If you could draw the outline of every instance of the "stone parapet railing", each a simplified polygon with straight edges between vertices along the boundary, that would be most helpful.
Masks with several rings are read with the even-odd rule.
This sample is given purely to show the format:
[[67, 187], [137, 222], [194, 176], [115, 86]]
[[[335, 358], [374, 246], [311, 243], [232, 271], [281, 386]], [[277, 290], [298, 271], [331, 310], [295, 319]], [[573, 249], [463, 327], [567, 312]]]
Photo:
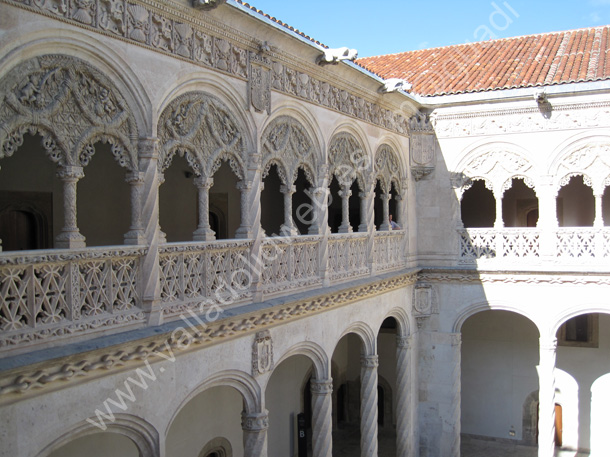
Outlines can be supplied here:
[[111, 327], [122, 327], [143, 324], [145, 319], [141, 306], [141, 260], [147, 248], [116, 247], [112, 248], [94, 248], [66, 251], [33, 251], [14, 253], [0, 253], [0, 351], [5, 351], [17, 346], [47, 342], [65, 337], [82, 335]]
[[542, 230], [538, 228], [471, 228], [458, 230], [459, 244], [459, 264], [475, 264], [501, 268], [528, 266], [547, 266], [551, 264], [566, 268], [571, 267], [579, 268], [583, 266], [610, 269], [610, 228], [576, 227], [578, 228], [559, 228], [552, 230]]
[[[71, 341], [87, 339], [148, 325], [148, 313], [160, 309], [164, 321], [175, 320], [190, 312], [201, 314], [213, 304], [223, 309], [283, 295], [398, 269], [405, 266], [405, 231], [391, 232], [337, 234], [311, 236], [271, 237], [260, 240], [220, 240], [208, 242], [167, 243], [159, 247], [158, 262], [146, 271], [144, 259], [148, 251], [148, 247], [114, 247], [12, 252], [0, 252], [0, 356], [19, 353], [44, 343], [46, 347]], [[143, 286], [152, 282], [157, 284], [158, 296], [144, 297]]]

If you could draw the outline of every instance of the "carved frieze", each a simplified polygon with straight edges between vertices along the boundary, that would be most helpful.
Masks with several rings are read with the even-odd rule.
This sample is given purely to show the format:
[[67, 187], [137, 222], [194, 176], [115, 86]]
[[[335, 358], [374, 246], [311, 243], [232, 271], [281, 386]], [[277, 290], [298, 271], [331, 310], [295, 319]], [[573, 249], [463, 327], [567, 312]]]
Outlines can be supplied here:
[[361, 190], [367, 189], [372, 173], [372, 165], [371, 160], [358, 140], [352, 135], [346, 132], [343, 132], [336, 135], [331, 141], [329, 148], [329, 170], [330, 176], [335, 176], [342, 187], [351, 185], [354, 180], [357, 180]]
[[[244, 79], [268, 78], [273, 89], [326, 107], [403, 135], [408, 135], [408, 123], [406, 118], [400, 113], [381, 108], [375, 104], [303, 72], [276, 61], [262, 75], [259, 67], [253, 73], [249, 60], [249, 50], [230, 42], [226, 37], [214, 36], [201, 22], [199, 16], [196, 21], [188, 22], [189, 14], [169, 15], [167, 9], [159, 10], [158, 4], [143, 0], [72, 0], [34, 1], [0, 0], [7, 3], [26, 6], [43, 14], [114, 35], [128, 41], [148, 46], [154, 50], [175, 55], [199, 65], [204, 65]], [[258, 81], [250, 82], [255, 88]], [[266, 99], [262, 104], [267, 111]], [[204, 2], [210, 4], [219, 2]], [[176, 6], [178, 12], [183, 12]]]
[[605, 102], [597, 103], [555, 105], [550, 116], [543, 116], [537, 107], [507, 110], [457, 114], [435, 115], [433, 122], [436, 133], [439, 138], [444, 138], [483, 135], [498, 135], [509, 133], [534, 132], [584, 128], [605, 127], [610, 123], [610, 103]]
[[382, 191], [388, 193], [390, 192], [392, 183], [393, 183], [398, 194], [401, 194], [402, 172], [402, 168], [398, 157], [392, 148], [389, 145], [385, 144], [379, 147], [375, 156], [374, 169], [376, 178], [380, 181]]

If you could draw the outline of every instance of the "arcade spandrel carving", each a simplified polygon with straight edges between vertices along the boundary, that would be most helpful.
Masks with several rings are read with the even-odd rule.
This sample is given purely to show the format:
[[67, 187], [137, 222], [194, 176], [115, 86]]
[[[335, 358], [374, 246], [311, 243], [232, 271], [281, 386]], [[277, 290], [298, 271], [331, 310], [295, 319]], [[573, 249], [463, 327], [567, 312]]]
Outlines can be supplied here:
[[134, 119], [125, 100], [107, 77], [90, 65], [76, 58], [58, 55], [45, 55], [24, 62], [12, 69], [0, 84], [0, 93], [4, 94], [4, 100], [0, 107], [0, 158], [11, 156], [22, 143], [25, 132], [42, 135], [42, 143], [49, 158], [61, 166], [86, 166], [94, 153], [94, 143], [101, 142], [110, 143], [113, 155], [120, 165], [130, 170], [137, 170], [137, 152], [133, 139], [138, 137]]

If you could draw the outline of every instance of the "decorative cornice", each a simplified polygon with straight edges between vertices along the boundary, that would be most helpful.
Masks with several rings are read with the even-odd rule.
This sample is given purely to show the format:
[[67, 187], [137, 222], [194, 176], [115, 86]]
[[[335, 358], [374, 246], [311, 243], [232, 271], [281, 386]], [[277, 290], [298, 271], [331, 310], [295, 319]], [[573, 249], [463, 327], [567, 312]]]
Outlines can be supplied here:
[[416, 283], [417, 271], [411, 270], [396, 275], [357, 286], [307, 298], [201, 325], [192, 325], [190, 333], [186, 328], [182, 332], [174, 330], [161, 335], [156, 335], [117, 346], [109, 347], [52, 361], [47, 361], [3, 372], [0, 382], [0, 403], [22, 399], [24, 394], [37, 395], [49, 389], [66, 386], [70, 383], [93, 379], [107, 375], [112, 371], [121, 371], [140, 366], [147, 361], [160, 361], [169, 357], [171, 353], [188, 353], [230, 339], [254, 333], [267, 328], [374, 297]]
[[520, 284], [530, 284], [535, 285], [539, 284], [560, 285], [593, 285], [606, 286], [610, 285], [610, 274], [584, 274], [580, 275], [575, 273], [552, 273], [544, 274], [532, 272], [514, 273], [507, 273], [506, 271], [490, 272], [484, 272], [480, 270], [424, 270], [419, 273], [417, 282], [422, 281], [434, 283], [453, 283], [466, 284], [470, 283], [475, 284], [487, 283]]
[[[480, 110], [468, 112], [440, 114], [436, 113], [431, 117], [437, 136], [443, 138], [477, 135], [487, 135], [528, 132], [586, 128], [607, 126], [610, 122], [610, 102], [604, 101], [602, 102], [560, 104], [554, 105], [550, 111], [542, 111], [536, 106], [520, 108], [489, 110]], [[580, 111], [572, 116], [572, 111]]]
[[[0, 0], [0, 2], [14, 5], [51, 18], [133, 44], [201, 66], [216, 70], [247, 81], [250, 52], [259, 52], [261, 43], [251, 37], [185, 5], [163, 3], [153, 0], [96, 0], [92, 5], [63, 9], [54, 4], [41, 3], [34, 0]], [[337, 75], [329, 72], [321, 72], [315, 63], [303, 70], [304, 66], [294, 62], [294, 58], [274, 48], [265, 54], [273, 59], [271, 73], [271, 89], [324, 107], [402, 135], [408, 136], [408, 119], [402, 115], [383, 108], [350, 89], [350, 83], [346, 82], [343, 88], [329, 83], [337, 80]], [[325, 75], [326, 81], [314, 78], [308, 74]]]

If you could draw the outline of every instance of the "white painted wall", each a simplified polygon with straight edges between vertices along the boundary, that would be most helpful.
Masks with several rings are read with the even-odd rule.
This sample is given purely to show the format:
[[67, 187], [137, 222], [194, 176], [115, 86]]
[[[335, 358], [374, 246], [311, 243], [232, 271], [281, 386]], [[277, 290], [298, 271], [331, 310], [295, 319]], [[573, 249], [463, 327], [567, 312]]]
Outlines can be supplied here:
[[[535, 325], [522, 316], [504, 311], [484, 311], [469, 318], [462, 327], [462, 407], [461, 432], [467, 434], [522, 440], [522, 414], [523, 404], [527, 396], [539, 388], [536, 368], [539, 358], [539, 335]], [[517, 434], [513, 437], [509, 434], [512, 429]]]

